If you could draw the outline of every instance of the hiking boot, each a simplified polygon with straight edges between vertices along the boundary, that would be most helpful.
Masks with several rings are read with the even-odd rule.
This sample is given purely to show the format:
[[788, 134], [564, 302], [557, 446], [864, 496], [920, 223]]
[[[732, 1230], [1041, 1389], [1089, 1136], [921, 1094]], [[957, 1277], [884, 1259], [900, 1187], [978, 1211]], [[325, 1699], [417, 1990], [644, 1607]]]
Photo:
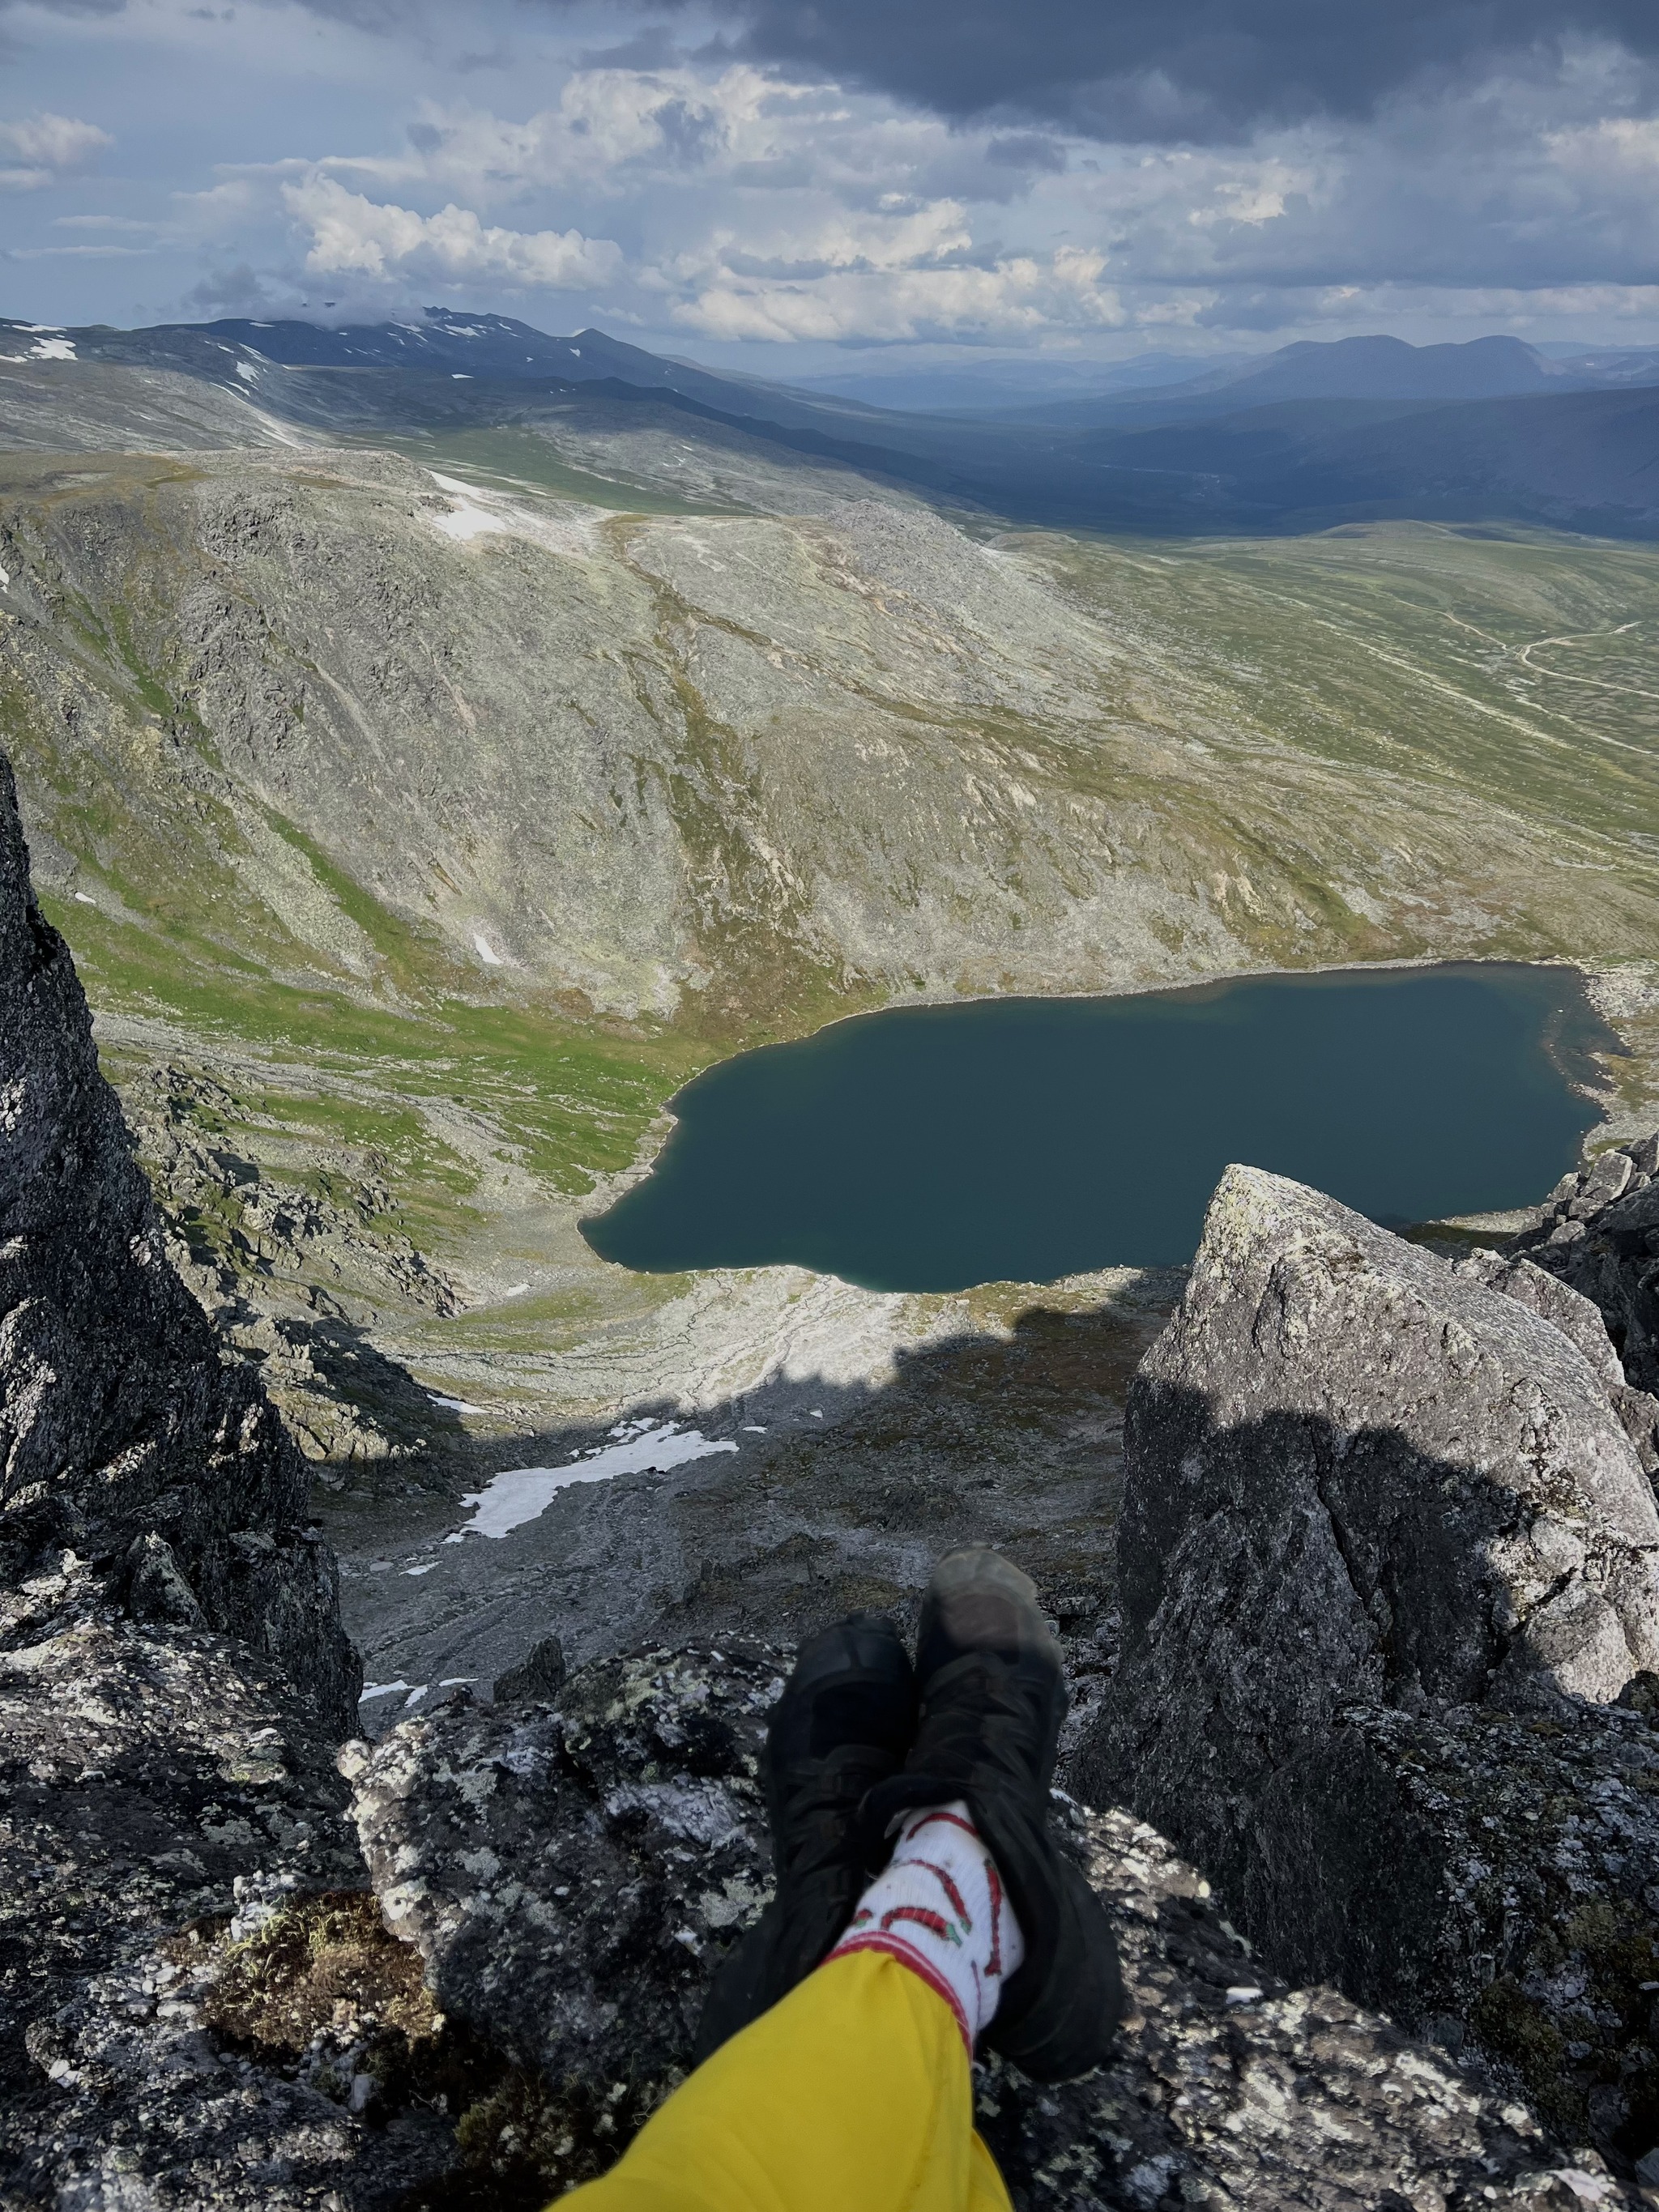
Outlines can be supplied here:
[[697, 2063], [781, 1999], [821, 1961], [843, 1932], [869, 1876], [884, 1863], [890, 1847], [879, 1836], [873, 1840], [874, 1864], [866, 1864], [857, 1810], [872, 1787], [896, 1775], [910, 1745], [915, 1723], [916, 1690], [914, 1669], [894, 1622], [881, 1614], [856, 1613], [805, 1644], [768, 1727], [762, 1768], [778, 1886], [775, 1898], [716, 1975], [700, 2024], [694, 2053]]
[[1005, 1985], [983, 2040], [1036, 2081], [1062, 2081], [1091, 2070], [1107, 2057], [1123, 2001], [1116, 1949], [1104, 1908], [1078, 1867], [1059, 1850], [1048, 1828], [1049, 1795], [1060, 1725], [1068, 1704], [1058, 1650], [1029, 1577], [988, 1546], [947, 1553], [934, 1569], [921, 1608], [916, 1661], [922, 1711], [903, 1772], [874, 1787], [863, 1817], [879, 1833], [905, 1808], [963, 1800], [994, 1862], [1025, 1942], [1024, 1961]]

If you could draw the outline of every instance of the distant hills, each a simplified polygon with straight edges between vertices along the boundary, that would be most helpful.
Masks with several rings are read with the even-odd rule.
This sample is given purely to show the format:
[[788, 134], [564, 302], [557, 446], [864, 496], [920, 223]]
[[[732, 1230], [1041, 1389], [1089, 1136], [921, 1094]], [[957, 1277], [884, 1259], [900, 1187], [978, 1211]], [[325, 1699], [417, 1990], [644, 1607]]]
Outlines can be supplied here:
[[0, 320], [0, 361], [39, 362], [40, 376], [74, 380], [76, 362], [161, 370], [208, 381], [276, 416], [363, 436], [441, 425], [528, 423], [550, 409], [623, 408], [758, 439], [786, 453], [839, 464], [1019, 522], [1159, 534], [1282, 533], [1379, 518], [1522, 522], [1613, 535], [1659, 536], [1659, 350], [1611, 349], [1555, 359], [1510, 337], [1419, 348], [1382, 336], [1297, 344], [1180, 377], [1181, 361], [1125, 365], [1115, 389], [1022, 406], [918, 412], [836, 392], [719, 373], [650, 352], [594, 330], [553, 337], [512, 318], [430, 308], [417, 322], [336, 326], [239, 319], [126, 331], [99, 326], [61, 331]]

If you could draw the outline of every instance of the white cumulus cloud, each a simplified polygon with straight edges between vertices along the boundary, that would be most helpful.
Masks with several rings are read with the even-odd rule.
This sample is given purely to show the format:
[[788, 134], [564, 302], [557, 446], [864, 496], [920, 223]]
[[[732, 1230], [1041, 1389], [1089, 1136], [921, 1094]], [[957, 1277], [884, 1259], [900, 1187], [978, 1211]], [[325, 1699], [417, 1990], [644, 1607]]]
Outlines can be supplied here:
[[433, 276], [451, 281], [493, 279], [530, 287], [576, 289], [607, 283], [622, 269], [621, 248], [611, 240], [588, 238], [577, 229], [525, 231], [483, 223], [475, 210], [450, 204], [430, 216], [351, 191], [331, 177], [316, 174], [282, 189], [286, 207], [312, 234], [305, 265], [317, 274], [384, 280], [400, 276]]
[[1100, 330], [1121, 327], [1128, 319], [1120, 292], [1101, 282], [1105, 263], [1100, 253], [1064, 248], [1047, 257], [1015, 255], [983, 265], [836, 270], [810, 278], [753, 277], [726, 270], [672, 310], [677, 323], [720, 340], [896, 342], [932, 338], [1021, 338], [1054, 329]]
[[0, 121], [0, 150], [17, 157], [17, 165], [0, 167], [0, 185], [14, 189], [35, 189], [55, 181], [59, 175], [79, 166], [99, 151], [115, 143], [111, 135], [90, 123], [41, 110], [31, 116], [14, 121]]

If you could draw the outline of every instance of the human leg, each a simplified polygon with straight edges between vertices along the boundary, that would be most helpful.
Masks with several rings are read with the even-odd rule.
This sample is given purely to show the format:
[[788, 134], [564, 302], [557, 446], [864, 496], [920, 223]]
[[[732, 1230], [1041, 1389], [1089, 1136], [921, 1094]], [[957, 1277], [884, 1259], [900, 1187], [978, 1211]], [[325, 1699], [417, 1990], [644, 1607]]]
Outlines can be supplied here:
[[[1049, 1787], [1066, 1697], [1057, 1653], [1028, 1577], [981, 1547], [941, 1560], [924, 1602], [920, 1640], [923, 1708], [902, 1771], [896, 1771], [896, 1712], [915, 1689], [894, 1666], [892, 1627], [860, 1616], [809, 1644], [769, 1729], [765, 1772], [779, 1867], [778, 1898], [717, 1982], [698, 2046], [707, 2061], [651, 2120], [613, 2173], [577, 2194], [597, 2212], [1008, 2212], [1007, 2192], [973, 2125], [969, 2052], [1006, 2000], [1006, 2033], [990, 2039], [1039, 2079], [1061, 2079], [1101, 2063], [1121, 2005], [1115, 1948], [1098, 1900], [1048, 1834]], [[864, 1865], [885, 1862], [860, 1892]]]
[[957, 2014], [948, 1996], [894, 1955], [870, 1948], [834, 1954], [767, 2013], [725, 2044], [654, 2113], [616, 2169], [559, 2203], [590, 2212], [1009, 2212], [1009, 2200], [989, 2154], [973, 2132], [971, 2069]]

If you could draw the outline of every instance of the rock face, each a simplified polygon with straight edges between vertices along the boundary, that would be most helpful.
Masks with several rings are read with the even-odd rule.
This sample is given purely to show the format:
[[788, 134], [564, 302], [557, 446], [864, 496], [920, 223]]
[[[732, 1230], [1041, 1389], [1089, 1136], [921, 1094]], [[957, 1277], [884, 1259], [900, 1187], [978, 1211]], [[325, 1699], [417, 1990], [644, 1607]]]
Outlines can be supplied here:
[[1608, 1395], [1623, 1383], [1592, 1312], [1547, 1277], [1485, 1256], [1456, 1268], [1294, 1183], [1232, 1168], [1214, 1198], [1185, 1300], [1144, 1364], [1129, 1401], [1119, 1553], [1123, 1650], [1111, 1707], [1080, 1757], [1090, 1794], [1124, 1794], [1206, 1869], [1233, 1915], [1282, 1972], [1320, 1977], [1515, 2066], [1559, 2123], [1632, 2156], [1659, 2140], [1658, 2081], [1641, 1984], [1659, 1982], [1659, 1820], [1650, 1810], [1659, 1747], [1642, 1711], [1659, 1641], [1659, 1522], [1639, 1459]]
[[200, 1629], [123, 1619], [85, 1564], [72, 1559], [6, 1596], [0, 1675], [0, 2203], [105, 2206], [320, 2205], [343, 2171], [375, 2160], [376, 2146], [325, 2095], [252, 2078], [238, 2051], [216, 2048], [206, 2034], [194, 1962], [210, 1958], [240, 1887], [258, 1869], [280, 1869], [289, 1887], [327, 1890], [362, 1879], [330, 1753], [276, 1669], [261, 1669], [245, 1648]]
[[[1610, 1333], [1609, 1322], [1618, 1323], [1620, 1310], [1616, 1301], [1607, 1312], [1559, 1275], [1547, 1272], [1523, 1252], [1504, 1255], [1482, 1249], [1456, 1264], [1458, 1273], [1469, 1274], [1543, 1316], [1580, 1348], [1597, 1375], [1650, 1479], [1659, 1472], [1659, 1402], [1649, 1390], [1632, 1386]], [[1629, 1330], [1621, 1331], [1620, 1342], [1629, 1343]]]
[[252, 1645], [283, 1669], [325, 1725], [343, 1731], [362, 1681], [339, 1625], [331, 1558], [306, 1534], [307, 1471], [253, 1376], [222, 1364], [204, 1317], [166, 1260], [159, 1217], [132, 1153], [116, 1098], [97, 1069], [88, 1009], [67, 948], [34, 903], [9, 767], [0, 761], [0, 1585], [13, 1585], [33, 1558], [53, 1544], [97, 1559], [141, 1614], [222, 1630]]
[[155, 1212], [92, 1047], [88, 1014], [66, 948], [34, 906], [9, 769], [0, 759], [0, 2197], [70, 2206], [321, 2205], [343, 2171], [414, 2179], [434, 2162], [404, 2140], [386, 2157], [328, 2097], [304, 2085], [251, 2081], [251, 2067], [205, 2036], [195, 1966], [222, 1943], [239, 1891], [262, 1876], [289, 1889], [328, 1889], [362, 1881], [331, 1753], [362, 1678], [339, 1626], [332, 1556], [304, 1527], [305, 1468], [253, 1376], [221, 1359], [203, 1315], [166, 1260]]
[[1601, 1154], [1586, 1171], [1562, 1180], [1536, 1229], [1519, 1241], [1518, 1249], [1596, 1305], [1603, 1318], [1628, 1386], [1643, 1393], [1659, 1393], [1659, 1134]]
[[[520, 2147], [549, 2194], [595, 2171], [686, 2068], [700, 2003], [720, 1956], [769, 1893], [769, 1856], [756, 1765], [767, 1707], [791, 1656], [781, 1649], [726, 1644], [659, 1650], [580, 1668], [550, 1701], [483, 1709], [464, 1702], [403, 1723], [380, 1747], [349, 1747], [342, 1761], [357, 1783], [354, 1812], [388, 1921], [421, 1948], [441, 2009], [507, 2046], [545, 2086], [511, 2107]], [[1063, 1800], [1060, 1814], [1115, 1921], [1132, 2002], [1114, 2063], [1080, 2083], [1041, 2090], [998, 2063], [978, 2073], [979, 2118], [1023, 2212], [1188, 2206], [1435, 2207], [1626, 2202], [1595, 2157], [1577, 2167], [1550, 2151], [1534, 2121], [1329, 1988], [1292, 1990], [1260, 1968], [1208, 1900], [1208, 1886], [1152, 1831], [1121, 1811], [1088, 1814]]]

